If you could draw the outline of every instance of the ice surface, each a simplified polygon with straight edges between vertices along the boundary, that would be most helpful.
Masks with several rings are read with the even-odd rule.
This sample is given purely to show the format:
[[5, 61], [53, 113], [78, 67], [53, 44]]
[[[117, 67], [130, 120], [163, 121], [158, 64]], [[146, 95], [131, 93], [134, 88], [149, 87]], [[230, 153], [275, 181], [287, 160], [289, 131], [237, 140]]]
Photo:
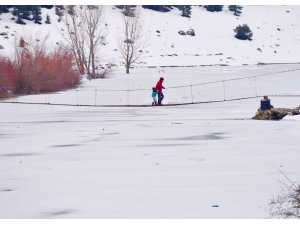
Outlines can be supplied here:
[[[259, 99], [183, 106], [155, 107], [117, 107], [113, 108], [14, 104], [0, 103], [0, 218], [268, 218], [268, 201], [281, 190], [280, 181], [286, 181], [278, 169], [282, 170], [291, 180], [299, 181], [299, 116], [288, 116], [280, 121], [255, 121], [251, 119], [259, 105]], [[267, 73], [298, 68], [298, 65], [274, 65], [268, 66], [189, 68], [167, 68], [164, 74], [166, 87], [198, 83]], [[95, 89], [120, 89], [149, 88], [148, 92], [135, 98], [129, 98], [133, 102], [151, 102], [151, 88], [160, 75], [156, 69], [136, 69], [128, 76], [117, 70], [110, 79], [91, 81], [85, 81], [79, 89], [83, 92], [91, 92]], [[270, 93], [299, 93], [299, 80], [298, 71], [285, 74], [279, 74], [258, 79], [256, 89], [259, 94]], [[229, 96], [241, 96], [255, 93], [252, 79], [230, 82], [226, 85]], [[71, 102], [77, 100], [73, 90], [56, 94], [18, 97], [18, 100], [33, 102], [48, 98], [52, 101]], [[270, 99], [275, 107], [295, 107], [299, 105], [298, 97], [274, 97]], [[166, 102], [186, 100], [184, 90], [165, 89]], [[199, 90], [199, 97], [205, 98], [219, 96], [223, 97], [223, 88], [207, 87], [204, 93]], [[98, 100], [100, 103], [118, 103], [126, 95], [118, 93]], [[93, 102], [93, 98], [88, 95], [80, 95], [80, 103]]]

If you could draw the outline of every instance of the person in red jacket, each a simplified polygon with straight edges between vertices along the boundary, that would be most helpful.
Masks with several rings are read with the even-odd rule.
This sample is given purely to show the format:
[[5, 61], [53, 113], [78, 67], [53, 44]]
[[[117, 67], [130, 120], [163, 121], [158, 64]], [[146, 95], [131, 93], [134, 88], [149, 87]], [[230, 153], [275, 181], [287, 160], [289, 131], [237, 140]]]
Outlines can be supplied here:
[[162, 76], [157, 83], [156, 85], [156, 89], [158, 93], [158, 105], [161, 105], [161, 103], [164, 97], [164, 95], [162, 91], [162, 89], [166, 89], [165, 88], [162, 84], [164, 80], [164, 79]]

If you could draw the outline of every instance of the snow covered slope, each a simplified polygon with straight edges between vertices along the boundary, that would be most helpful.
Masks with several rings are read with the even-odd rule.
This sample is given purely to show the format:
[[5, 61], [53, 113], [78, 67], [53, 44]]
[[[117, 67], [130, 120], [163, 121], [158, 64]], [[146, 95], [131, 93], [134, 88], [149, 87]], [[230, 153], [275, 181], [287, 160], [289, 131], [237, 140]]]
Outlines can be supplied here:
[[[155, 66], [166, 65], [196, 65], [219, 64], [237, 65], [246, 64], [296, 62], [300, 61], [298, 54], [300, 50], [300, 31], [299, 26], [300, 6], [244, 6], [240, 17], [236, 17], [224, 7], [225, 11], [217, 13], [209, 12], [202, 8], [193, 5], [191, 18], [187, 18], [180, 16], [180, 12], [176, 9], [166, 13], [158, 12], [147, 9], [141, 9], [142, 16], [144, 23], [145, 34], [149, 41], [149, 46], [143, 50], [145, 53], [144, 57], [140, 60], [139, 65]], [[54, 46], [63, 39], [60, 33], [61, 24], [57, 22], [57, 17], [54, 12], [54, 9], [43, 9], [43, 16], [45, 21], [46, 14], [49, 14], [52, 20], [52, 24], [37, 25], [30, 22], [25, 26], [16, 24], [9, 19], [13, 16], [6, 14], [0, 15], [0, 32], [8, 32], [8, 40], [0, 35], [0, 44], [5, 48], [0, 51], [1, 55], [11, 55], [14, 43], [15, 36], [32, 36], [32, 39], [40, 39], [49, 34], [49, 47]], [[106, 18], [109, 29], [109, 34], [107, 40], [107, 44], [104, 49], [104, 60], [121, 65], [117, 43], [120, 37], [121, 29], [121, 18], [119, 9], [109, 6], [105, 6]], [[253, 41], [243, 41], [235, 39], [233, 30], [236, 26], [243, 24], [248, 24], [253, 33]], [[196, 36], [182, 36], [178, 34], [179, 30], [187, 30], [191, 28], [195, 30]], [[4, 27], [9, 25], [9, 29]]]

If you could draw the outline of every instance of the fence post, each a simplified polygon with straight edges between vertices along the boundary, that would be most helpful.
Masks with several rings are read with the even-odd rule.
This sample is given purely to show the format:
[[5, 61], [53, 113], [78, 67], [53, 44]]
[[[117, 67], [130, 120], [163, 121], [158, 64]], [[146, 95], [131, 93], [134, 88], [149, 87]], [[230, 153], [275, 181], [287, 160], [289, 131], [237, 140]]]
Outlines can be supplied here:
[[129, 90], [127, 90], [127, 105], [129, 105], [129, 99], [130, 101], [129, 96]]
[[79, 104], [79, 98], [78, 93], [78, 89], [76, 89], [76, 101], [77, 107]]
[[256, 77], [254, 77], [255, 88], [256, 96], [257, 97], [258, 97], [257, 90]]
[[225, 81], [224, 80], [222, 81], [223, 85], [223, 90], [224, 102], [226, 100], [225, 89]]
[[97, 104], [97, 89], [95, 89], [95, 107]]
[[191, 97], [192, 103], [194, 103], [193, 100], [193, 87], [192, 89], [193, 85], [190, 85], [191, 91]]
[[50, 104], [50, 96], [51, 95], [47, 94], [47, 104]]

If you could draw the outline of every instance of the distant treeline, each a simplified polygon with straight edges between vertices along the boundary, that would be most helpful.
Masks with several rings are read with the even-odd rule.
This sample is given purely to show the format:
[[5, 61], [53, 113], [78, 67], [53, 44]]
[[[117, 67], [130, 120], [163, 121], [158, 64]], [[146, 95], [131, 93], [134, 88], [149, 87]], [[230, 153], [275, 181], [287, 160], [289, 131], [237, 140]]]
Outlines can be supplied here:
[[[16, 18], [14, 18], [18, 24], [26, 24], [25, 20], [29, 20], [33, 21], [38, 24], [42, 24], [41, 8], [45, 8], [50, 9], [55, 7], [55, 11], [57, 15], [61, 18], [64, 10], [64, 6], [60, 5], [30, 5], [32, 6], [26, 5], [2, 5], [0, 8], [0, 14], [5, 13], [11, 12]], [[143, 8], [153, 10], [160, 12], [168, 12], [175, 8], [179, 9], [181, 12], [181, 16], [190, 18], [192, 14], [192, 5], [142, 5]], [[210, 12], [219, 12], [223, 11], [223, 5], [198, 5], [204, 8]], [[239, 16], [242, 12], [242, 7], [237, 5], [229, 5], [228, 7], [229, 11], [233, 12], [235, 16]], [[114, 7], [120, 8], [129, 7], [134, 7], [132, 6], [126, 6], [118, 5]], [[49, 15], [45, 22], [46, 23], [50, 23], [50, 19]]]
[[[11, 12], [16, 18], [13, 17], [12, 20], [14, 20], [19, 24], [26, 24], [24, 20], [34, 21], [34, 23], [41, 24], [42, 24], [42, 17], [41, 8], [45, 8], [50, 9], [54, 7], [53, 5], [1, 5], [0, 8], [0, 14], [4, 13], [8, 13]], [[48, 22], [46, 21], [45, 21], [46, 23]]]

